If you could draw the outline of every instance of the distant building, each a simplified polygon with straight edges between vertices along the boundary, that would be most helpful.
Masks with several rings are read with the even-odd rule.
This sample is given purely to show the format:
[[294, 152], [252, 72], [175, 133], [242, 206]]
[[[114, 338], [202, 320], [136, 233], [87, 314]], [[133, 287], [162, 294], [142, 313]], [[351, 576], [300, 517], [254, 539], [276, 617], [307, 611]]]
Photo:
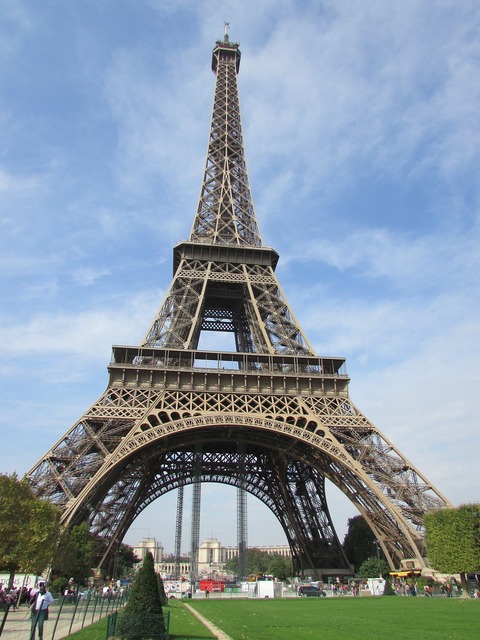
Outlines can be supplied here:
[[[238, 555], [238, 547], [223, 547], [217, 538], [209, 538], [200, 543], [198, 554], [198, 576], [211, 578], [220, 576], [225, 574], [225, 563]], [[143, 538], [134, 548], [134, 552], [141, 561], [148, 552], [152, 553], [155, 565], [155, 570], [165, 578], [173, 576], [176, 570], [175, 559], [171, 554], [165, 555], [162, 543], [153, 538]], [[291, 557], [290, 548], [286, 545], [253, 547], [265, 553], [276, 554], [286, 557]], [[190, 573], [190, 565], [189, 561], [182, 561], [179, 567], [181, 577], [188, 578]]]
[[216, 538], [208, 538], [199, 545], [198, 558], [198, 575], [202, 577], [216, 577], [225, 573], [225, 564], [227, 560], [226, 550]]
[[[260, 551], [271, 555], [275, 554], [290, 558], [291, 554], [290, 547], [287, 545], [273, 545], [269, 546], [264, 546], [248, 547], [250, 548], [254, 548]], [[229, 558], [234, 557], [238, 554], [238, 547], [227, 547], [226, 550]]]
[[155, 565], [163, 562], [164, 552], [164, 548], [161, 542], [156, 542], [158, 541], [154, 538], [147, 537], [149, 538], [144, 538], [133, 548], [134, 552], [138, 558], [142, 561], [147, 553], [150, 552], [153, 557]]

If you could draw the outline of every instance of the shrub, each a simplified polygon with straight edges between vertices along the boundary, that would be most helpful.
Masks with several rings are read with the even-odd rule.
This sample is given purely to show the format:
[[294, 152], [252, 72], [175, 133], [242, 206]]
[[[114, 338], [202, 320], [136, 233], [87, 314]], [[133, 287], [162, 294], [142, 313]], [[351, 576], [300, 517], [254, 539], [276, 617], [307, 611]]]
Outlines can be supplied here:
[[52, 593], [57, 593], [61, 595], [63, 595], [64, 591], [68, 584], [68, 578], [63, 576], [61, 576], [57, 578], [51, 583], [49, 588]]
[[118, 633], [122, 638], [128, 640], [161, 637], [165, 632], [165, 626], [163, 622], [163, 614], [158, 585], [158, 580], [154, 568], [153, 554], [147, 553], [133, 583], [130, 596], [119, 624]]
[[159, 573], [156, 574], [158, 585], [158, 589], [162, 606], [164, 606], [168, 605], [168, 601], [164, 586], [163, 580]]

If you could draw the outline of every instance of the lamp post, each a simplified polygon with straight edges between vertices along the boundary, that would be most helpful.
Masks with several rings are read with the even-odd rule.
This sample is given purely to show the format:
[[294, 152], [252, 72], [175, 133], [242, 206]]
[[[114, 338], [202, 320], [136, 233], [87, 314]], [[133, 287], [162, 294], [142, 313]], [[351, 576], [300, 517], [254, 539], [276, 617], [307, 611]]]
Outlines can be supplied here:
[[377, 539], [374, 542], [376, 549], [377, 559], [377, 563], [379, 575], [379, 578], [383, 577], [382, 576], [380, 560], [380, 544]]

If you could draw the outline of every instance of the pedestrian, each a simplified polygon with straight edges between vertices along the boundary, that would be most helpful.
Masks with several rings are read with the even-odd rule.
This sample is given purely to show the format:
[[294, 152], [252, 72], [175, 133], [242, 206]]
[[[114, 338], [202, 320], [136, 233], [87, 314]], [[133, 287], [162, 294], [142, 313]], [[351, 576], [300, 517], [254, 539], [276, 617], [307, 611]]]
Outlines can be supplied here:
[[48, 611], [49, 605], [53, 602], [53, 598], [50, 592], [46, 588], [45, 582], [41, 581], [38, 586], [39, 588], [38, 592], [36, 593], [30, 606], [31, 614], [31, 625], [30, 640], [35, 640], [35, 631], [38, 626], [38, 636], [39, 640], [43, 640], [43, 629], [45, 620], [48, 620]]

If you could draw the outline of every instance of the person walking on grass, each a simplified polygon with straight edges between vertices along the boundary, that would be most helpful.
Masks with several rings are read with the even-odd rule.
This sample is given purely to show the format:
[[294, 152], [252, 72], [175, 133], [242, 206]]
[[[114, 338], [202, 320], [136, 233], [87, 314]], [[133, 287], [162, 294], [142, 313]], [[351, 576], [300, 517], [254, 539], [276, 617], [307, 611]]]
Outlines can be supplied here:
[[48, 618], [48, 610], [49, 606], [54, 600], [50, 592], [46, 588], [45, 582], [39, 582], [39, 589], [35, 594], [30, 606], [31, 614], [31, 627], [29, 640], [35, 640], [35, 631], [38, 626], [38, 639], [43, 640], [43, 631], [44, 623]]

